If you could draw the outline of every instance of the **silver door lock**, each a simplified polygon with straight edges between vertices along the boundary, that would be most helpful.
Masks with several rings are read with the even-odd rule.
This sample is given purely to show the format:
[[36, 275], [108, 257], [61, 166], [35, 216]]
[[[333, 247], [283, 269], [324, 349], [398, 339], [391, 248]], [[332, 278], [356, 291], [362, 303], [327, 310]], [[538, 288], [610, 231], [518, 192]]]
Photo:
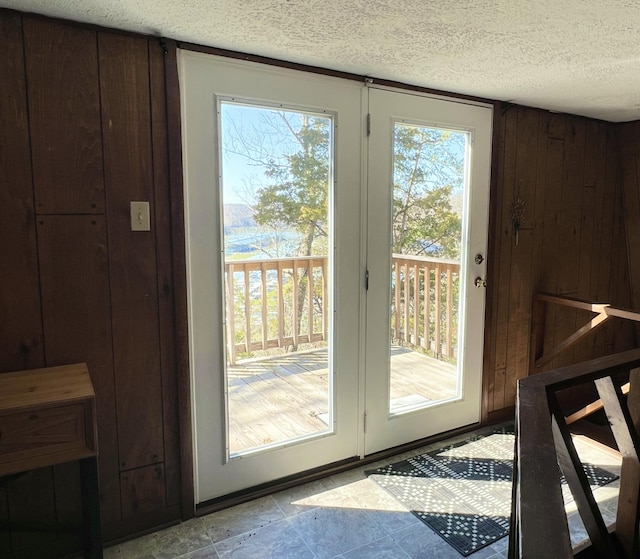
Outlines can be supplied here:
[[484, 260], [484, 258], [482, 254], [478, 253], [475, 257], [474, 260], [477, 265], [481, 265]]
[[478, 288], [485, 288], [487, 287], [487, 283], [486, 280], [480, 277], [477, 277], [475, 280], [475, 286]]

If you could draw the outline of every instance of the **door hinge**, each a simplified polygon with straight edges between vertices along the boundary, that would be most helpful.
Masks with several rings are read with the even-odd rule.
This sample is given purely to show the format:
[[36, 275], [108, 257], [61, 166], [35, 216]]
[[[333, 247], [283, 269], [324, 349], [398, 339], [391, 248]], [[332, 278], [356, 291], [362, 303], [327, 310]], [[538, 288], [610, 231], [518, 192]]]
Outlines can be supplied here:
[[364, 418], [363, 425], [364, 434], [368, 433], [367, 432], [367, 413], [365, 410], [364, 414]]
[[370, 136], [371, 132], [371, 115], [372, 114], [368, 113], [366, 119], [366, 132], [367, 136]]
[[369, 289], [369, 272], [367, 269], [365, 272], [365, 279], [364, 277], [365, 283], [365, 290], [368, 291]]

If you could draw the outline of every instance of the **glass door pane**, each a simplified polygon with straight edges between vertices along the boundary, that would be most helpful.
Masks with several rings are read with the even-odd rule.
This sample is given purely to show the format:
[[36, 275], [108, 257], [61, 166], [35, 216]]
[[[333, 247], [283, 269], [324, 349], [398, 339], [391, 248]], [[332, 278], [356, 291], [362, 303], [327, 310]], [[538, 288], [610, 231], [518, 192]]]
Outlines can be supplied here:
[[226, 326], [226, 373], [228, 452], [231, 457], [332, 431], [331, 379], [327, 343], [331, 331], [330, 316], [331, 284], [329, 254], [332, 226], [329, 209], [332, 189], [333, 118], [328, 115], [221, 100], [220, 111]]
[[369, 274], [367, 301], [365, 388], [366, 423], [365, 450], [367, 454], [476, 422], [480, 419], [485, 293], [474, 286], [475, 277], [484, 277], [486, 262], [473, 260], [476, 254], [486, 255], [492, 108], [372, 88], [368, 89], [371, 132], [369, 137], [367, 215], [367, 266]]
[[190, 362], [192, 386], [196, 502], [200, 503], [358, 456], [361, 442], [362, 410], [359, 404], [360, 325], [362, 294], [361, 239], [363, 123], [363, 85], [355, 82], [180, 50], [179, 59], [182, 110]]
[[391, 292], [390, 311], [390, 371], [389, 410], [392, 415], [414, 410], [458, 397], [461, 391], [457, 372], [460, 274], [467, 133], [405, 123], [396, 121], [393, 126], [393, 172]]

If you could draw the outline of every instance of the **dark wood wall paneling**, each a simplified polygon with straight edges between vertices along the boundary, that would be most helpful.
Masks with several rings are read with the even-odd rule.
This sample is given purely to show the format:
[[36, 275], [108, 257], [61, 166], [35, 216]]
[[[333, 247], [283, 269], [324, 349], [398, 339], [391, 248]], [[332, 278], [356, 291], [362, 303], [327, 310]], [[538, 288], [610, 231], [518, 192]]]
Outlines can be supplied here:
[[632, 298], [634, 308], [640, 307], [640, 120], [630, 123], [619, 124], [619, 144], [622, 166], [623, 194], [627, 243], [629, 259], [629, 267]]
[[[497, 197], [494, 214], [489, 278], [490, 284], [487, 356], [485, 371], [485, 401], [489, 413], [514, 406], [518, 380], [528, 374], [532, 297], [535, 292], [546, 292], [627, 307], [631, 306], [627, 265], [616, 125], [580, 117], [515, 106], [505, 105], [498, 119], [497, 165], [493, 196]], [[547, 369], [630, 348], [634, 343], [633, 327], [628, 323], [617, 321], [608, 325], [550, 363]], [[548, 307], [544, 346], [551, 347], [574, 331], [591, 317], [590, 313]], [[517, 244], [512, 219], [512, 208], [516, 199], [524, 203], [525, 212], [520, 224]]]
[[[180, 196], [172, 200], [171, 181], [180, 182], [177, 88], [165, 89], [165, 69], [174, 74], [175, 52], [167, 60], [156, 41], [1, 10], [0, 15], [3, 78], [0, 82], [0, 230], [4, 258], [0, 260], [0, 372], [78, 361], [88, 362], [98, 396], [101, 490], [106, 539], [119, 538], [178, 519], [191, 474], [180, 469], [179, 444], [188, 450], [189, 430], [178, 415], [187, 414], [186, 378], [178, 385], [176, 371], [184, 372], [186, 333], [174, 320], [185, 320], [184, 247]], [[617, 125], [533, 109], [497, 105], [494, 157], [492, 244], [490, 248], [487, 337], [484, 394], [487, 412], [497, 412], [514, 405], [517, 379], [528, 374], [532, 294], [539, 290], [628, 306], [640, 304], [640, 265], [626, 254], [636, 254], [640, 246], [640, 123]], [[0, 523], [13, 529], [0, 532], [0, 556], [58, 536], [80, 518], [76, 467], [68, 465], [43, 470], [0, 484]], [[551, 363], [551, 367], [628, 348], [634, 341], [632, 327], [620, 322], [610, 325]], [[586, 314], [554, 309], [548, 314], [547, 343], [556, 342], [587, 318]], [[129, 231], [129, 200], [150, 200], [152, 211], [152, 232], [139, 234]], [[519, 197], [526, 205], [516, 244], [511, 219], [512, 202]], [[24, 532], [24, 526], [37, 527], [38, 535]]]
[[[181, 500], [173, 280], [164, 61], [163, 50], [155, 40], [0, 10], [0, 41], [3, 75], [0, 85], [0, 233], [4, 252], [0, 264], [0, 372], [86, 361], [96, 390], [99, 431], [99, 458], [104, 535], [107, 541], [179, 520]], [[69, 463], [0, 482], [0, 556], [33, 557], [79, 546], [79, 538], [63, 540], [81, 524], [78, 467]], [[128, 202], [132, 200], [149, 200], [151, 207], [151, 232], [131, 232]]]

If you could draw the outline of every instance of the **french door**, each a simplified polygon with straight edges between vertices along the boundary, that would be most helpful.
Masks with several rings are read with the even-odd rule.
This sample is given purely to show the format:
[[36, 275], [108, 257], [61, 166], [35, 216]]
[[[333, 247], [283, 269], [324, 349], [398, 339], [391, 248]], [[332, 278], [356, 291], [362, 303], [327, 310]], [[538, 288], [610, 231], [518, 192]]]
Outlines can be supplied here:
[[485, 255], [491, 112], [487, 108], [375, 89], [353, 82], [182, 51], [179, 58], [182, 103], [190, 350], [194, 411], [196, 500], [200, 502], [331, 463], [360, 456], [479, 420], [484, 291], [474, 286], [474, 277], [484, 277], [484, 262], [475, 263], [475, 254]]
[[491, 111], [484, 107], [383, 90], [369, 89], [370, 134], [368, 146], [367, 249], [368, 286], [366, 310], [366, 344], [365, 359], [366, 397], [365, 454], [371, 453], [479, 421], [480, 411], [485, 290], [482, 286], [485, 277], [489, 188]]
[[244, 64], [205, 55], [180, 51], [180, 73], [182, 101], [190, 341], [195, 433], [196, 500], [201, 502], [245, 488], [358, 455], [359, 407], [350, 398], [358, 392], [359, 361], [358, 356], [361, 288], [360, 249], [362, 87], [352, 82], [326, 79], [255, 64]]

